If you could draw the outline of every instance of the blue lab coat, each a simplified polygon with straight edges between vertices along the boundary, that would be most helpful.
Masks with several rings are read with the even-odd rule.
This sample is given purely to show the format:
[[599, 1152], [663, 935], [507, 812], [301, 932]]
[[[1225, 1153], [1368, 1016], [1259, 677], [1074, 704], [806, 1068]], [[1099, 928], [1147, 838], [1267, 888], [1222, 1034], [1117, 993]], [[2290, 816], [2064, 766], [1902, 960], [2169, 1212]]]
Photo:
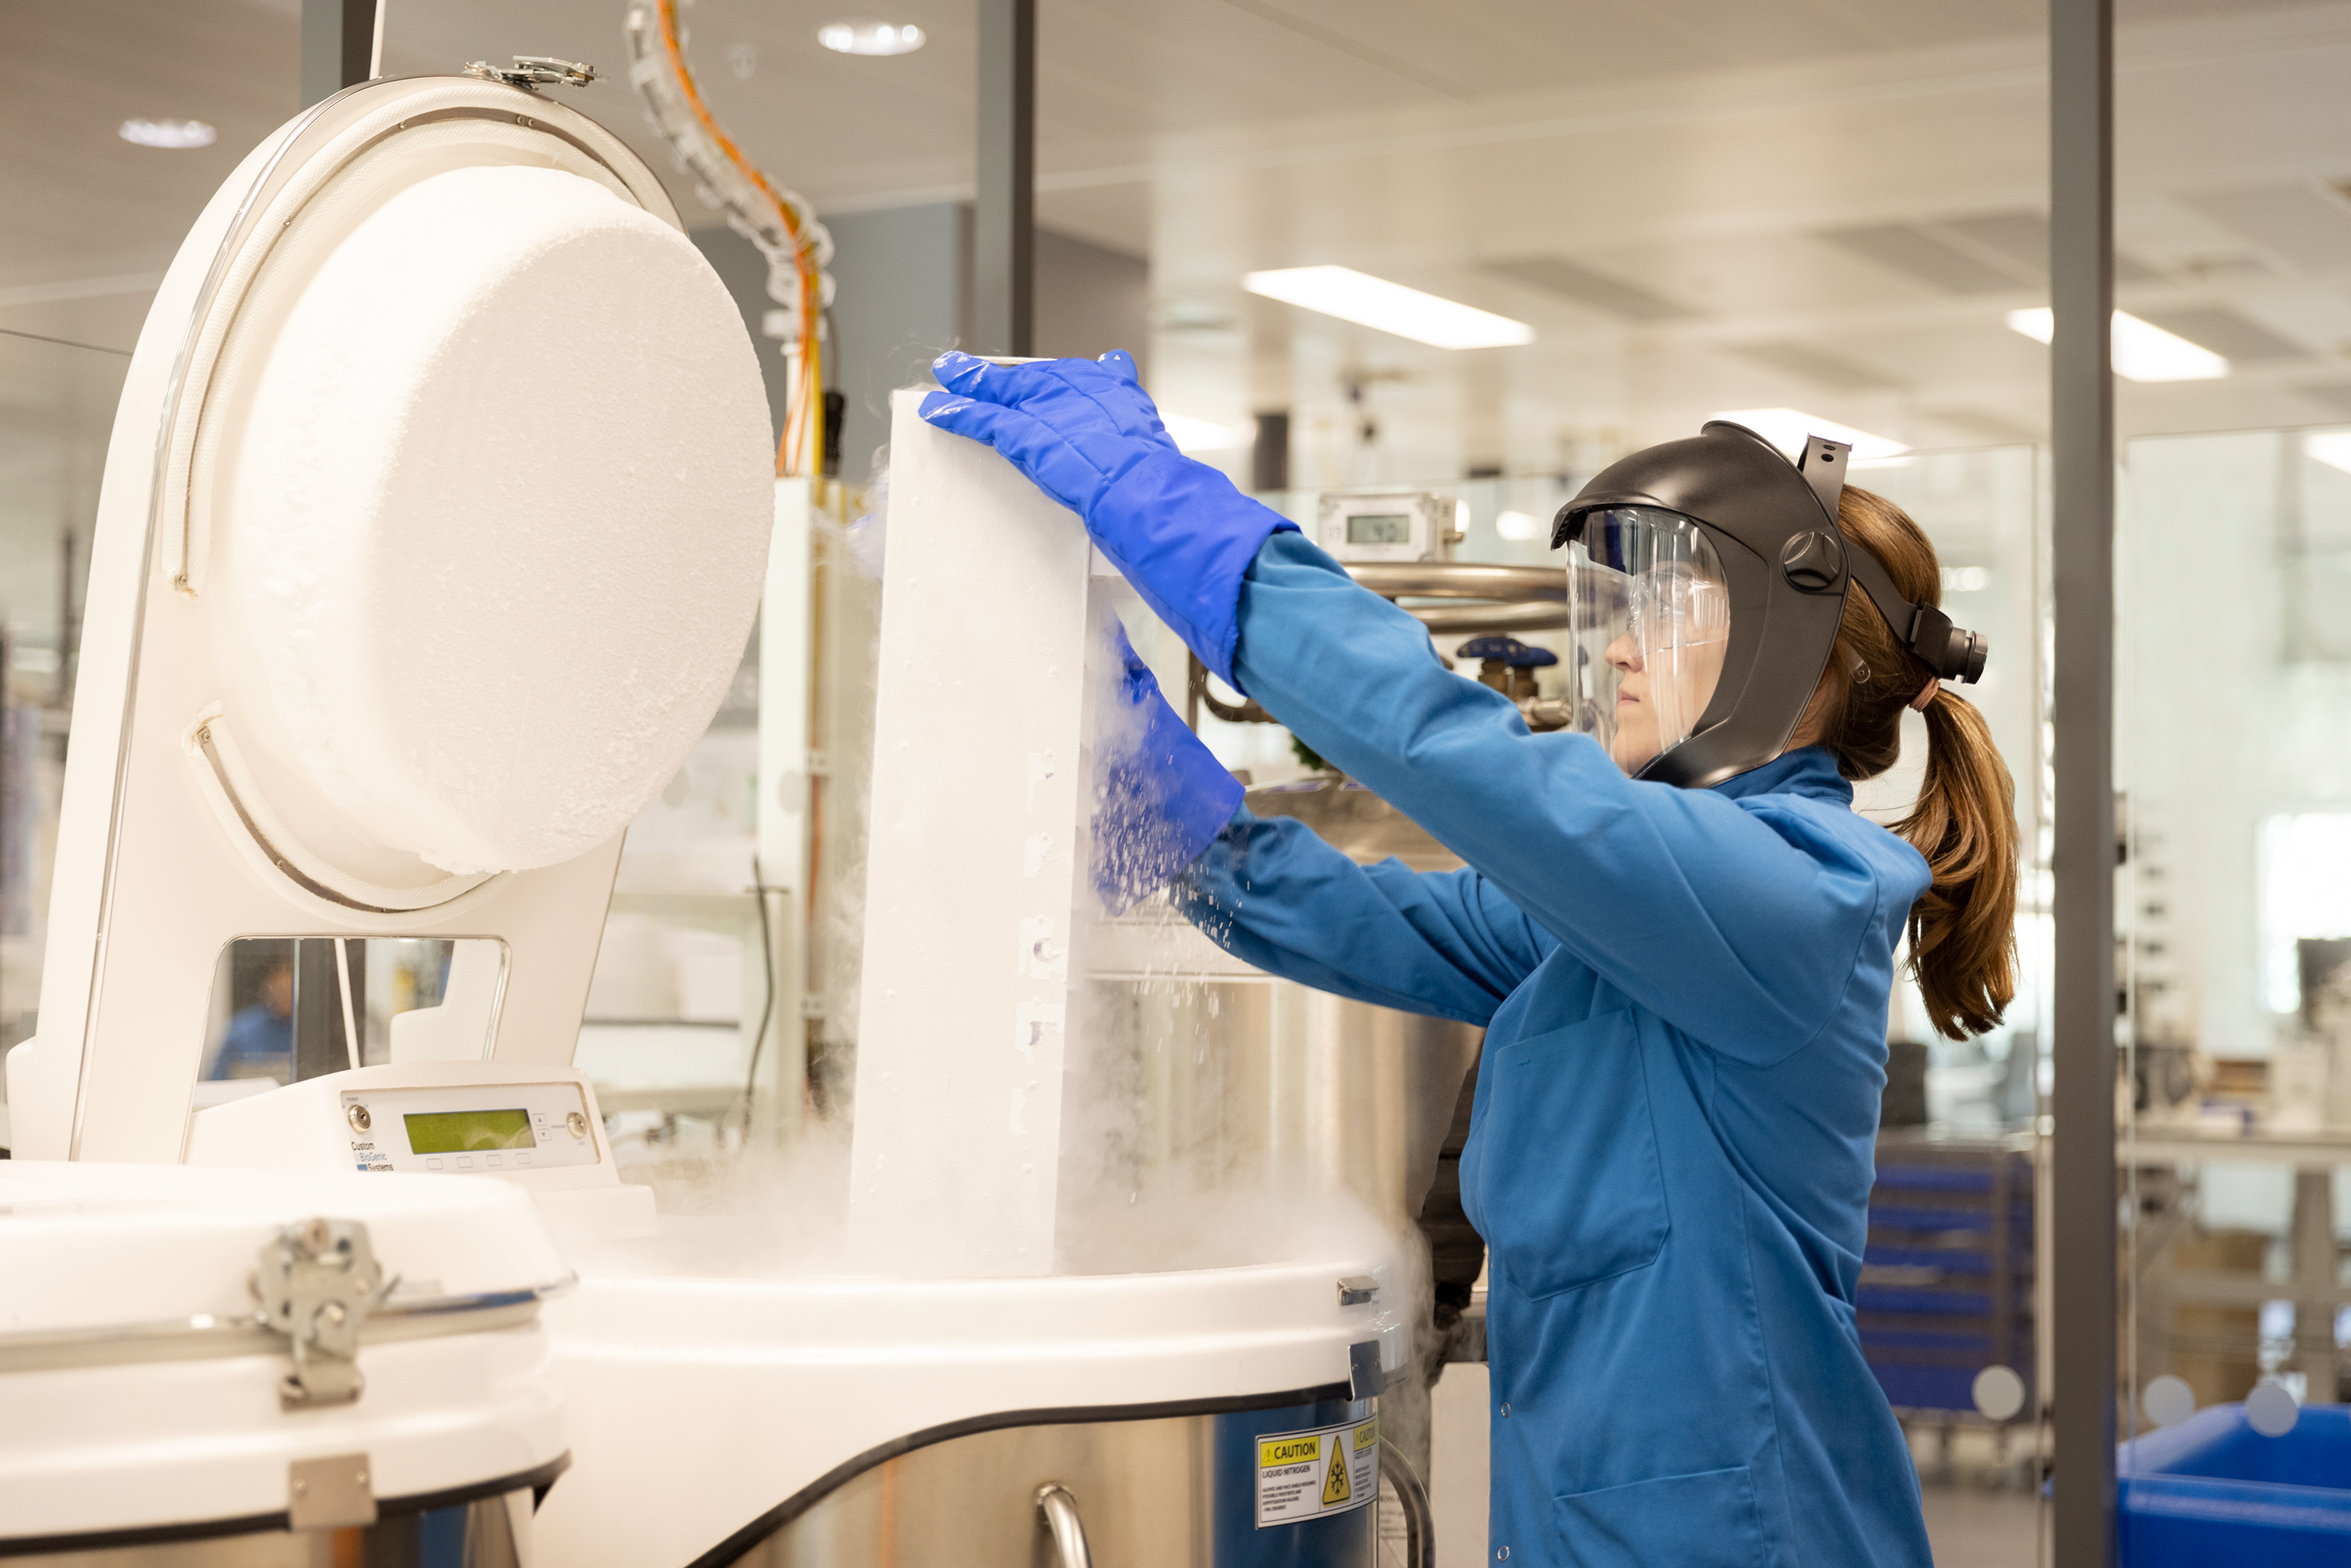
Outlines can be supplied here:
[[1467, 1211], [1489, 1244], [1492, 1458], [1491, 1561], [1568, 1568], [1927, 1568], [1930, 1559], [1907, 1441], [1863, 1359], [1853, 1303], [1865, 1246], [1894, 952], [1908, 910], [1930, 882], [1918, 852], [1850, 809], [1852, 792], [1823, 749], [1802, 749], [1708, 791], [1628, 780], [1588, 737], [1529, 732], [1510, 700], [1440, 667], [1418, 622], [1359, 588], [1301, 534], [1267, 539], [1244, 579], [1236, 671], [1241, 685], [1317, 752], [1410, 815], [1468, 863], [1449, 874], [1354, 864], [1296, 821], [1238, 815], [1176, 886], [1177, 904], [1227, 950], [1275, 974], [1370, 1002], [1487, 1027], [1462, 1176]]

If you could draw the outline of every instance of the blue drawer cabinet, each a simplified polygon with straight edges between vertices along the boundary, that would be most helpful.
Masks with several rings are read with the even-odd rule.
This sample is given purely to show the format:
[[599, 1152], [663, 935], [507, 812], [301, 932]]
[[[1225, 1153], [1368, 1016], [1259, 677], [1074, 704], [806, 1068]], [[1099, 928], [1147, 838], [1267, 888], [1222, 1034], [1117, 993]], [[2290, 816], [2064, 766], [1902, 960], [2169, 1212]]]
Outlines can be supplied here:
[[1977, 1415], [1971, 1390], [1977, 1375], [1988, 1366], [2006, 1365], [2023, 1378], [2028, 1393], [2022, 1420], [2035, 1408], [2033, 1352], [2033, 1186], [2030, 1150], [2009, 1139], [1949, 1140], [1888, 1134], [1879, 1144], [1867, 1244], [1856, 1302], [1864, 1354], [1898, 1416], [1940, 1421]]

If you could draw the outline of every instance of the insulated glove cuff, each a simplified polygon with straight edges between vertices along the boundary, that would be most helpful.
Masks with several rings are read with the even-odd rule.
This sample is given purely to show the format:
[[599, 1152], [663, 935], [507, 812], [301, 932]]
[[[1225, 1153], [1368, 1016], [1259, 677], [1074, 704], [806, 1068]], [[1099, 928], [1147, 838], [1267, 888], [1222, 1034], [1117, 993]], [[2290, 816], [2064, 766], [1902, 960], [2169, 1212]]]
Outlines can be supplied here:
[[1244, 789], [1167, 704], [1152, 672], [1118, 631], [1115, 643], [1124, 668], [1102, 726], [1100, 744], [1105, 756], [1101, 800], [1093, 821], [1092, 876], [1106, 909], [1117, 915], [1176, 877], [1213, 842], [1242, 802]]
[[1099, 496], [1084, 520], [1098, 545], [1165, 622], [1178, 633], [1208, 670], [1231, 685], [1238, 634], [1238, 605], [1243, 578], [1265, 539], [1279, 531], [1297, 531], [1296, 525], [1240, 492], [1218, 471], [1172, 450], [1149, 453], [1120, 474]]

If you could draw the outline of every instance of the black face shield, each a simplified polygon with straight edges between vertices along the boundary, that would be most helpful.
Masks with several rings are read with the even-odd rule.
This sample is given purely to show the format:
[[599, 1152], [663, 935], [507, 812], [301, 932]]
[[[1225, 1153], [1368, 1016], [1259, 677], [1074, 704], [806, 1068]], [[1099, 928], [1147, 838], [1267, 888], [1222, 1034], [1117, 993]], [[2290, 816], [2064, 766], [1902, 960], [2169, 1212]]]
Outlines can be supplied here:
[[1849, 587], [1859, 584], [1903, 644], [1938, 677], [1971, 683], [1982, 674], [1987, 647], [1981, 635], [1957, 628], [1937, 609], [1907, 601], [1869, 550], [1847, 548], [1834, 521], [1850, 446], [1813, 436], [1794, 465], [1751, 430], [1715, 420], [1697, 436], [1635, 452], [1598, 474], [1556, 514], [1552, 546], [1568, 548], [1576, 727], [1594, 735], [1634, 776], [1689, 788], [1709, 788], [1779, 756], [1815, 691], [1834, 644]]

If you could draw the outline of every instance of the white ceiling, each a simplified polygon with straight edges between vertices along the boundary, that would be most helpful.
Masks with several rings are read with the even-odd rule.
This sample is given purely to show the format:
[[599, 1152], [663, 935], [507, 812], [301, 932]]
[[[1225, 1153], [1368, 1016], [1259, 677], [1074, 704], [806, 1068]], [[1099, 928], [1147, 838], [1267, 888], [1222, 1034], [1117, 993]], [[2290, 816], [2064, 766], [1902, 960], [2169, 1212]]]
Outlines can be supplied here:
[[[1164, 399], [1204, 418], [1285, 404], [1328, 427], [1347, 415], [1340, 388], [1348, 371], [1391, 373], [1373, 392], [1397, 463], [1430, 476], [1488, 460], [1530, 469], [1682, 430], [1711, 408], [1786, 403], [1926, 445], [2033, 435], [2043, 426], [2045, 350], [2004, 329], [2005, 311], [2044, 299], [2036, 254], [2046, 190], [2042, 9], [2031, 0], [1040, 0], [1040, 211], [1046, 224], [1151, 257], [1159, 327], [1152, 359]], [[2226, 382], [2124, 387], [2123, 416], [2135, 430], [2310, 423], [2351, 413], [2351, 120], [2339, 108], [2351, 68], [2351, 4], [2294, 8], [2222, 0], [2131, 0], [2121, 7], [2122, 303], [2236, 358]], [[297, 0], [81, 0], [0, 12], [0, 328], [126, 348], [179, 236], [239, 153], [295, 109]], [[700, 0], [689, 12], [691, 52], [719, 119], [770, 172], [831, 211], [962, 196], [971, 182], [973, 0], [891, 0], [886, 14], [930, 32], [925, 50], [885, 60], [828, 54], [813, 29], [848, 7], [806, 0]], [[1340, 261], [1522, 318], [1540, 330], [1529, 348], [1451, 355], [1241, 295], [1237, 277], [1250, 267]], [[386, 70], [408, 74], [524, 52], [581, 57], [619, 74], [623, 0], [390, 0]], [[222, 128], [214, 148], [179, 153], [129, 147], [112, 131], [129, 115], [194, 115]], [[574, 99], [667, 168], [622, 80], [611, 79]]]

